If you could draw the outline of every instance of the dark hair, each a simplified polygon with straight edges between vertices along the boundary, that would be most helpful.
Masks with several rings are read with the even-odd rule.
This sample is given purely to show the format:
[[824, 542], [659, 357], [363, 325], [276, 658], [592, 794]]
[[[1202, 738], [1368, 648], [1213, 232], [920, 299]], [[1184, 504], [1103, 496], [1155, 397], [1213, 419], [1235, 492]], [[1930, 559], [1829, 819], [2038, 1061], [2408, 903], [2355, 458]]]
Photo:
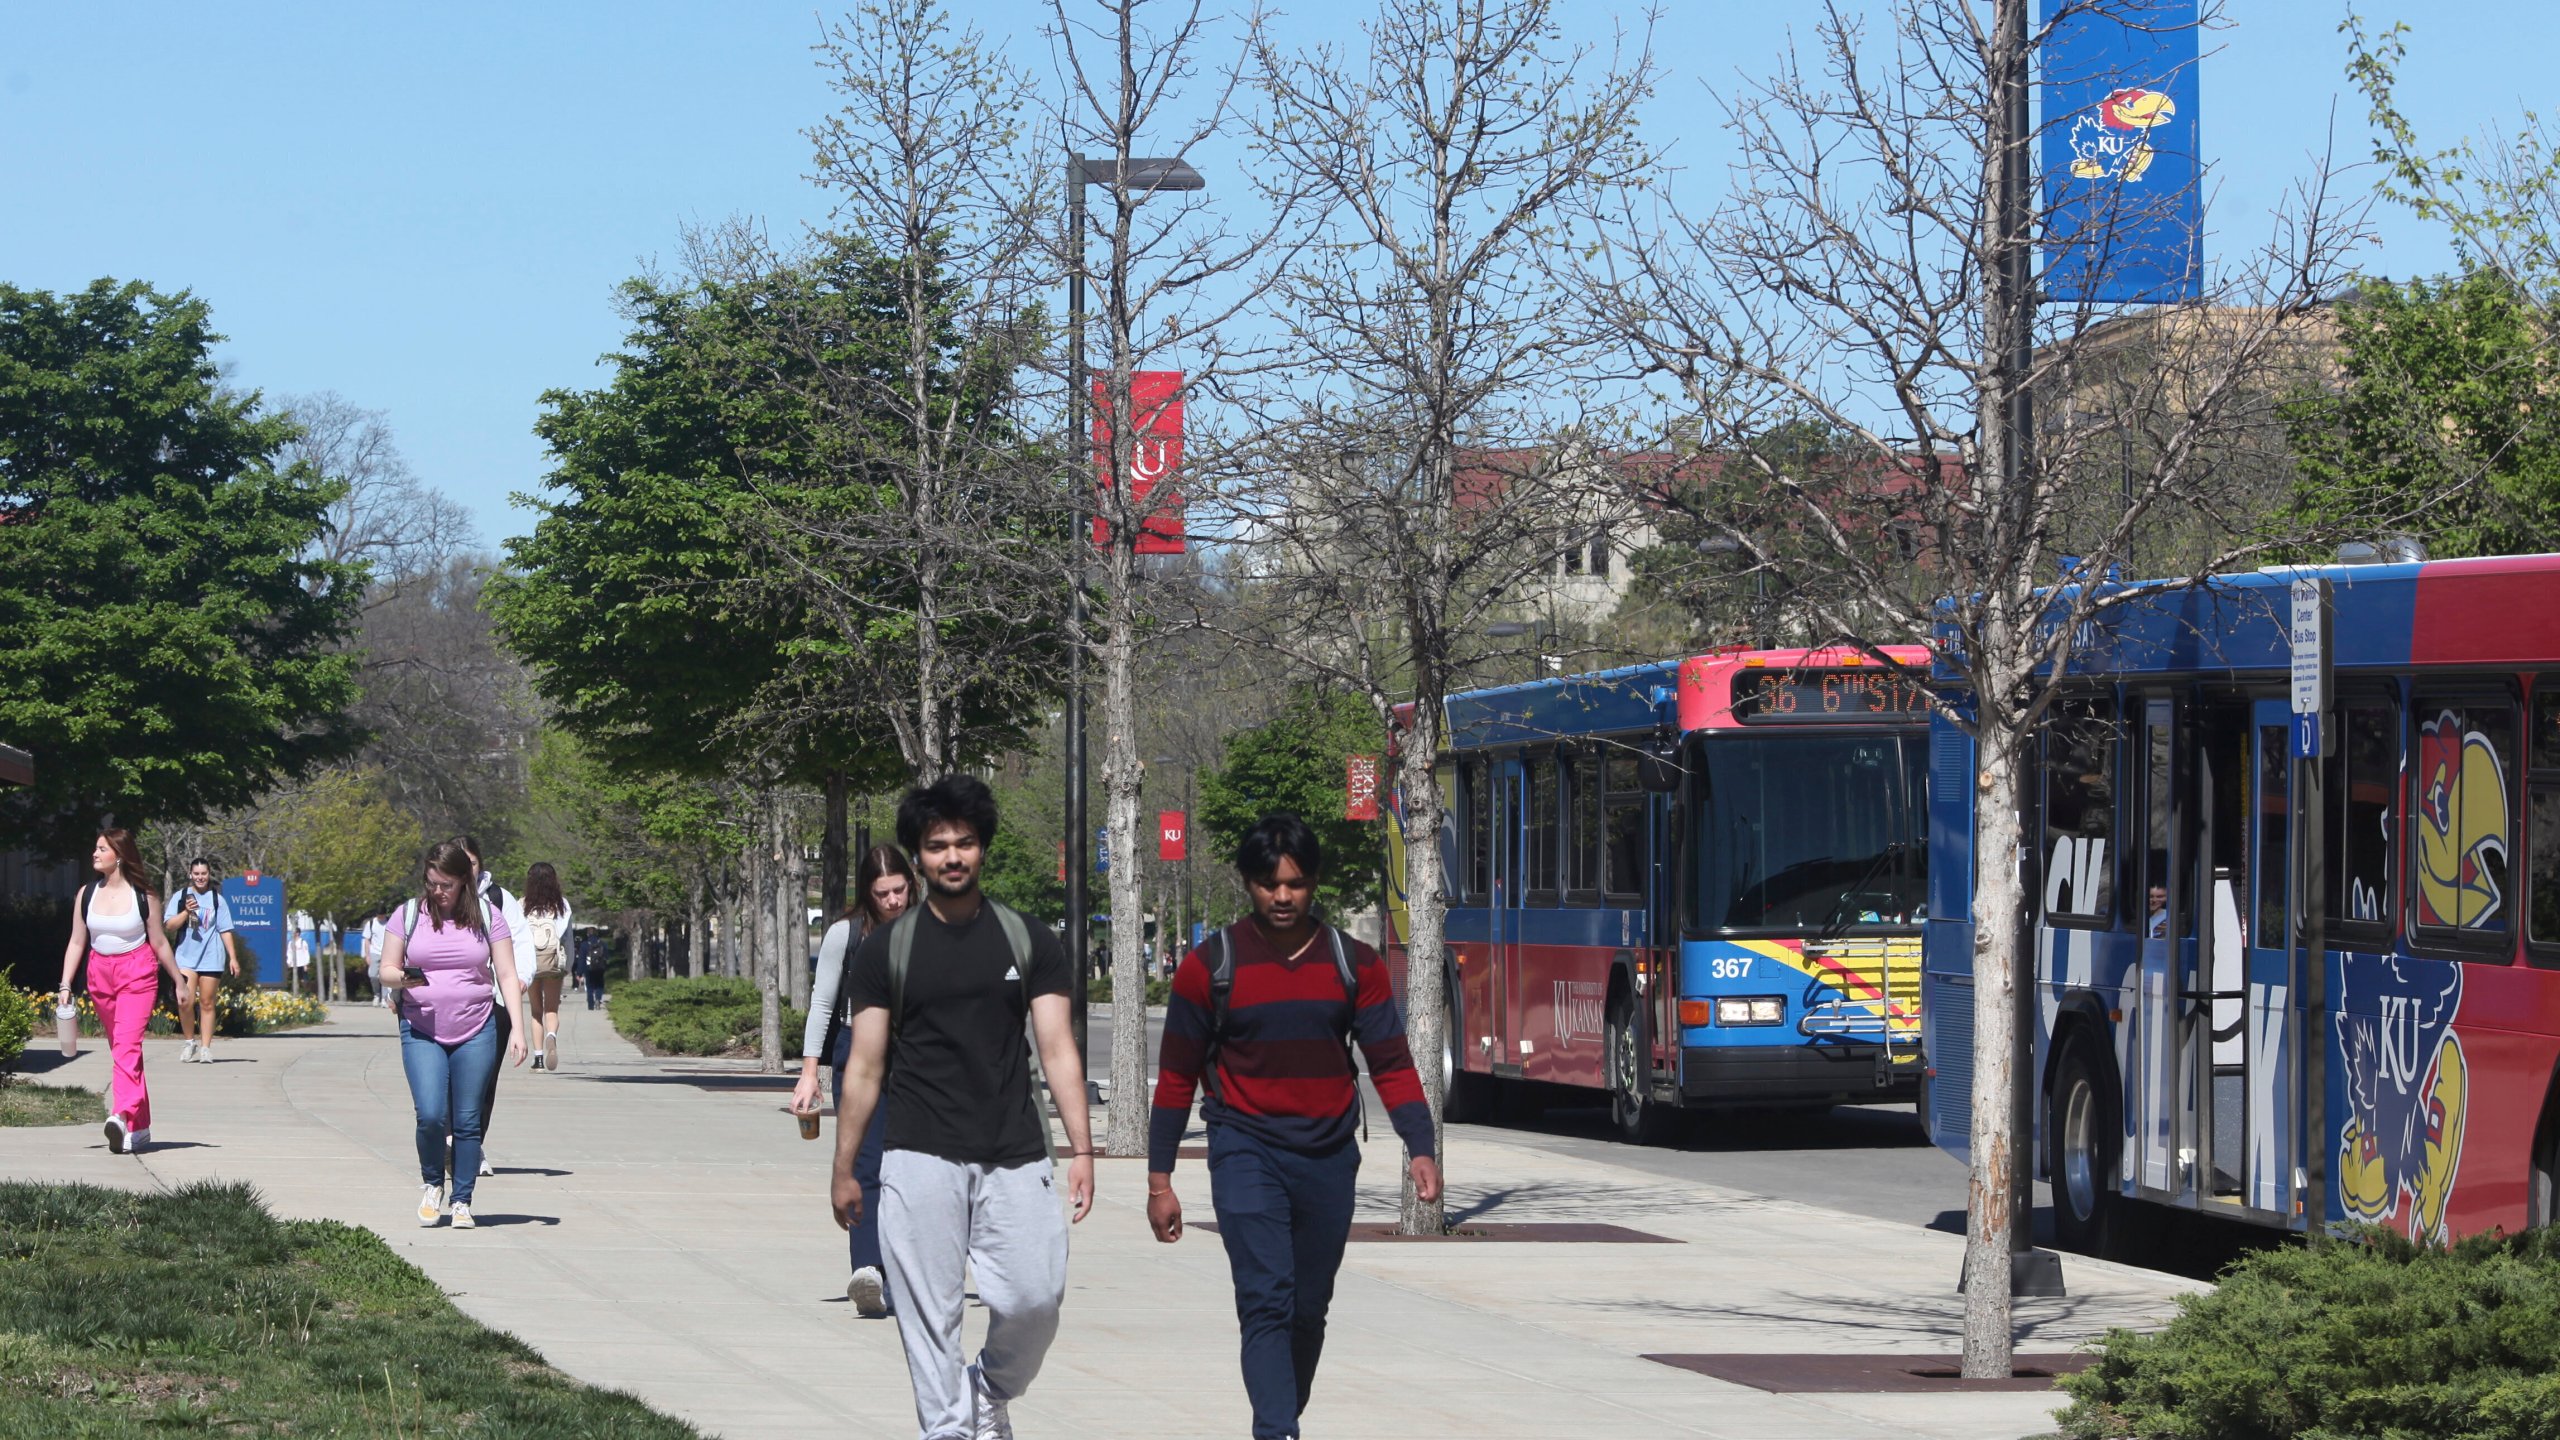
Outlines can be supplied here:
[[1274, 875], [1281, 858], [1294, 860], [1304, 875], [1311, 879], [1323, 873], [1322, 846], [1312, 827], [1295, 813], [1281, 812], [1264, 817], [1251, 828], [1238, 844], [1234, 861], [1241, 876], [1249, 882]]
[[547, 862], [535, 862], [528, 868], [521, 900], [525, 913], [564, 914], [567, 909], [554, 866]]
[[115, 826], [105, 826], [98, 833], [98, 838], [106, 842], [116, 857], [118, 873], [135, 894], [138, 902], [149, 897], [148, 873], [144, 868], [138, 845], [131, 830]]
[[452, 837], [448, 843], [457, 846], [466, 852], [472, 865], [478, 866], [485, 853], [477, 838], [467, 833], [459, 833]]
[[450, 910], [438, 909], [431, 895], [422, 893], [419, 899], [420, 913], [436, 928], [449, 921], [484, 935], [488, 930], [479, 905], [478, 893], [473, 881], [473, 863], [467, 850], [457, 841], [447, 841], [429, 847], [424, 857], [424, 868], [458, 881], [456, 900]]
[[865, 852], [855, 870], [853, 892], [842, 919], [868, 925], [878, 925], [883, 919], [872, 909], [871, 888], [879, 879], [893, 875], [903, 878], [908, 885], [910, 906], [920, 898], [918, 878], [906, 854], [893, 845], [875, 845]]
[[982, 846], [991, 845], [997, 835], [998, 814], [992, 793], [983, 781], [964, 773], [954, 773], [909, 793], [898, 806], [896, 828], [899, 845], [911, 854], [918, 851], [927, 832], [938, 824], [955, 823], [967, 826]]
[[187, 868], [191, 870], [198, 866], [202, 866], [218, 877], [221, 873], [220, 868], [208, 858], [201, 855], [190, 860]]

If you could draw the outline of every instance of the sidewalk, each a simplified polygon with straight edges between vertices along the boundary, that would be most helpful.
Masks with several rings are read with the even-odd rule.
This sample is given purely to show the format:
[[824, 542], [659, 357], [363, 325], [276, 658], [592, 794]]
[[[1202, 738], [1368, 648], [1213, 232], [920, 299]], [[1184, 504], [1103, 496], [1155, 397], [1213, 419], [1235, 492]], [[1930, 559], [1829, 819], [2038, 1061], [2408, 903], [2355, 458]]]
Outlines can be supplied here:
[[[781, 1108], [788, 1089], [736, 1062], [645, 1059], [583, 1007], [563, 1013], [566, 1073], [506, 1073], [472, 1234], [415, 1227], [410, 1108], [387, 1011], [341, 1005], [329, 1026], [222, 1043], [216, 1066], [177, 1066], [175, 1041], [149, 1042], [158, 1144], [136, 1159], [109, 1156], [95, 1127], [0, 1131], [0, 1177], [173, 1187], [203, 1178], [248, 1179], [283, 1216], [333, 1218], [372, 1226], [486, 1324], [517, 1334], [570, 1374], [631, 1392], [722, 1437], [913, 1436], [913, 1414], [893, 1322], [861, 1322], [843, 1299], [844, 1242], [824, 1210], [826, 1139], [805, 1143]], [[1658, 1352], [1948, 1352], [1958, 1347], [1960, 1238], [1554, 1156], [1464, 1127], [1449, 1142], [1453, 1213], [1474, 1221], [1568, 1221], [1628, 1226], [1684, 1244], [1353, 1244], [1347, 1256], [1308, 1432], [1312, 1436], [1547, 1440], [1563, 1434], [1730, 1437], [1734, 1440], [2008, 1440], [2049, 1430], [2051, 1393], [1775, 1395], [1640, 1359]], [[1160, 1247], [1145, 1230], [1139, 1161], [1103, 1161], [1096, 1212], [1076, 1230], [1065, 1328], [1037, 1385], [1013, 1412], [1025, 1437], [1234, 1437], [1246, 1431], [1224, 1254], [1205, 1230]], [[2064, 1350], [2112, 1326], [2161, 1324], [2196, 1283], [2069, 1256], [2069, 1300], [2018, 1302], [2021, 1350]], [[1391, 1218], [1397, 1180], [1392, 1136], [1379, 1130], [1363, 1172], [1363, 1216]], [[1204, 1168], [1189, 1160], [1176, 1175], [1191, 1221], [1210, 1219]], [[103, 1050], [38, 1077], [104, 1088]]]

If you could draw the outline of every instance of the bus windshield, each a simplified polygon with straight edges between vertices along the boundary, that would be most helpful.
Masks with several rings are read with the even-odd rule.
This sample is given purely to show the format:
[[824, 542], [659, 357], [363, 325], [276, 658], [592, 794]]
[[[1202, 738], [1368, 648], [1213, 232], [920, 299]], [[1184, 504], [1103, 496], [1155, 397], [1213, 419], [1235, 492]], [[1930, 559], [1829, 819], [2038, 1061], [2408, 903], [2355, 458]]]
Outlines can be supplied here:
[[1925, 868], [1925, 741], [1922, 735], [1796, 733], [1694, 735], [1690, 751], [1695, 801], [1691, 832], [1692, 914], [1696, 927], [1711, 931], [1769, 931], [1829, 935], [1882, 926], [1914, 926], [1922, 917]]

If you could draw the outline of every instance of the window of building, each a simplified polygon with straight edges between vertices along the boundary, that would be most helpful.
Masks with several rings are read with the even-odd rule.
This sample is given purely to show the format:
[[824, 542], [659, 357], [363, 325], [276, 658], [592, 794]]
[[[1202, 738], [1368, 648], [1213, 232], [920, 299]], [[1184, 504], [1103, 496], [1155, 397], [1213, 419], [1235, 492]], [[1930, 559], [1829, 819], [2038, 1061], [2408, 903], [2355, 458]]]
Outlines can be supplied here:
[[2117, 727], [2112, 703], [2096, 701], [2068, 701], [2058, 706], [2046, 729], [2042, 848], [2044, 911], [2049, 919], [2104, 926], [2113, 920], [2116, 856], [2114, 847], [2117, 788]]
[[2419, 692], [2416, 704], [2408, 858], [2413, 884], [2414, 921], [2418, 926], [2462, 934], [2489, 935], [2514, 933], [2513, 851], [2516, 844], [2513, 783], [2517, 757], [2516, 719], [2512, 705], [2503, 699]]
[[2324, 847], [2325, 905], [2329, 920], [2345, 925], [2391, 926], [2395, 902], [2391, 861], [2400, 770], [2401, 724], [2397, 705], [2385, 697], [2347, 697], [2337, 707], [2337, 732], [2333, 752], [2323, 763], [2327, 831]]
[[1604, 527], [1594, 535], [1589, 544], [1589, 570], [1592, 575], [1606, 578], [1611, 572], [1611, 546], [1608, 532]]

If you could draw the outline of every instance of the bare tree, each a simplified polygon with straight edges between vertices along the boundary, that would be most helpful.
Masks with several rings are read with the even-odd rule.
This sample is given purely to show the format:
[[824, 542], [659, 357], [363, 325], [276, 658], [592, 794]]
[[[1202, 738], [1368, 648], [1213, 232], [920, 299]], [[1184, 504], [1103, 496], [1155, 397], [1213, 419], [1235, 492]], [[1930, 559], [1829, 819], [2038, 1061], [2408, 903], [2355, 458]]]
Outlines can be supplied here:
[[279, 398], [278, 405], [302, 430], [283, 450], [284, 461], [304, 464], [346, 488], [329, 510], [327, 530], [320, 544], [325, 558], [334, 562], [367, 564], [370, 568], [369, 607], [387, 596], [391, 585], [437, 570], [477, 549], [476, 528], [464, 508], [418, 478], [400, 454], [385, 411], [361, 407], [332, 390]]
[[[1290, 54], [1265, 27], [1254, 34], [1255, 75], [1270, 101], [1256, 128], [1265, 179], [1281, 196], [1308, 195], [1323, 211], [1312, 240], [1277, 274], [1271, 296], [1298, 355], [1293, 376], [1260, 395], [1258, 471], [1286, 482], [1239, 487], [1232, 500], [1264, 581], [1286, 586], [1286, 623], [1248, 632], [1250, 640], [1351, 686], [1376, 708], [1383, 733], [1410, 702], [1394, 761], [1406, 835], [1408, 1029], [1437, 1121], [1447, 1014], [1441, 795], [1434, 781], [1443, 702], [1480, 630], [1528, 576], [1551, 565], [1560, 528], [1604, 521], [1615, 489], [1570, 395], [1592, 339], [1542, 281], [1538, 253], [1558, 241], [1574, 210], [1630, 179], [1644, 159], [1632, 127], [1654, 69], [1643, 45], [1605, 57], [1563, 45], [1551, 0], [1386, 0], [1357, 54], [1326, 47]], [[1419, 1202], [1408, 1178], [1402, 1220], [1407, 1233], [1440, 1233], [1442, 1207]]]
[[[1084, 356], [1096, 354], [1090, 385], [1106, 443], [1097, 472], [1087, 466], [1087, 437], [1069, 426], [1070, 494], [1089, 496], [1097, 543], [1089, 578], [1102, 603], [1096, 627], [1071, 623], [1070, 645], [1088, 645], [1102, 672], [1104, 818], [1111, 852], [1134, 860], [1154, 828], [1141, 822], [1145, 761], [1138, 721], [1138, 653], [1148, 613], [1143, 537], [1179, 501], [1175, 484], [1142, 485], [1139, 458], [1160, 407], [1213, 391], [1269, 359], [1221, 337], [1256, 295], [1255, 276], [1293, 212], [1285, 197], [1256, 227], [1223, 223], [1217, 206], [1185, 188], [1193, 156], [1231, 124], [1236, 74], [1211, 79], [1205, 100], [1193, 95], [1214, 29], [1199, 0], [1091, 0], [1089, 22], [1072, 13], [1066, 0], [1052, 0], [1050, 32], [1065, 91], [1059, 121], [1067, 142], [1071, 211], [1086, 222], [1063, 233], [1063, 265], [1078, 295], [1090, 289], [1098, 300], [1085, 333], [1070, 334], [1069, 416], [1083, 414]], [[1144, 1154], [1148, 1063], [1144, 1025], [1113, 1026], [1112, 1094], [1104, 1146], [1111, 1154]], [[1144, 997], [1143, 864], [1123, 861], [1108, 872], [1114, 997]], [[1180, 387], [1140, 399], [1137, 372], [1168, 358], [1184, 367]], [[1088, 584], [1078, 535], [1077, 591]], [[1088, 188], [1102, 197], [1088, 208], [1082, 201]]]
[[[2303, 182], [2262, 247], [2212, 271], [2206, 303], [2162, 311], [2037, 294], [2029, 279], [2034, 248], [2057, 237], [2060, 221], [2037, 202], [2028, 101], [2031, 62], [2052, 31], [2032, 26], [2026, 0], [1896, 0], [1876, 37], [1835, 6], [1824, 10], [1809, 57], [1789, 51], [1770, 78], [1719, 97], [1740, 152], [1723, 202], [1701, 217], [1631, 203], [1609, 218], [1608, 245], [1586, 273], [1585, 301], [1622, 337], [1639, 369], [1677, 390], [1677, 429], [1700, 431], [1742, 500], [1695, 511], [1741, 555], [1785, 574], [1793, 603], [1822, 632], [1866, 645], [1926, 643], [1961, 677], [1970, 708], [1948, 713], [1975, 741], [1978, 873], [1972, 902], [1975, 1032], [1964, 1374], [2008, 1375], [2014, 1206], [2026, 1173], [2018, 1108], [2019, 1000], [2030, 956], [2021, 943], [2031, 854], [2021, 820], [2039, 726], [2086, 624], [2137, 593], [2107, 583], [2146, 535], [2211, 536], [2187, 551], [2195, 579], [2323, 541], [2243, 491], [2230, 461], [2282, 444], [2262, 405], [2264, 374], [2289, 363], [2364, 232], [2315, 174]], [[1810, 420], [1834, 432], [1849, 457], [1816, 474], [1752, 453], [1746, 441], [1775, 422]], [[2144, 346], [2142, 366], [2121, 365], [2128, 338]]]

